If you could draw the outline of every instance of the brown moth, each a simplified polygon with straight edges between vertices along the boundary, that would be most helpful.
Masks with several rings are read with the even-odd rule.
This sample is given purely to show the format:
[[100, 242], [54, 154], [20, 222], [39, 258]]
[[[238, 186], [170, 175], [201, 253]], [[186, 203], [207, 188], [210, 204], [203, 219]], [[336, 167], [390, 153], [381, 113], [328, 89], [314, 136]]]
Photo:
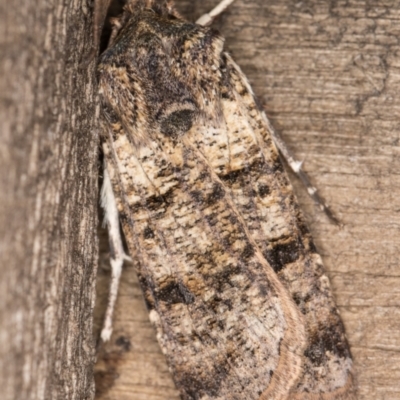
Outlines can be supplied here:
[[273, 140], [273, 133], [266, 117], [257, 107], [252, 90], [240, 69], [223, 49], [223, 39], [211, 28], [184, 21], [169, 2], [153, 0], [132, 0], [125, 6], [123, 14], [116, 20], [108, 48], [102, 55], [98, 66], [102, 112], [101, 123], [106, 166], [103, 199], [109, 229], [114, 273], [109, 306], [102, 338], [107, 341], [111, 333], [111, 316], [124, 254], [119, 233], [119, 217], [131, 257], [139, 261], [138, 275], [157, 337], [182, 399], [216, 400], [295, 399], [356, 399], [351, 356], [341, 320], [334, 302], [329, 282], [302, 216]]

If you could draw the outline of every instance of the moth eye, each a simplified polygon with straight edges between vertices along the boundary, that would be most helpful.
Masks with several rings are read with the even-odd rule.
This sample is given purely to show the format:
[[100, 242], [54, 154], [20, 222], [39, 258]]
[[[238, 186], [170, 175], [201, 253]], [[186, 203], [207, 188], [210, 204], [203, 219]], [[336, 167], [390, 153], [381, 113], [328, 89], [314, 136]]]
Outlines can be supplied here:
[[192, 126], [194, 116], [195, 112], [190, 109], [184, 109], [173, 112], [164, 118], [161, 123], [161, 132], [166, 135], [171, 136], [175, 136], [183, 134], [187, 132]]

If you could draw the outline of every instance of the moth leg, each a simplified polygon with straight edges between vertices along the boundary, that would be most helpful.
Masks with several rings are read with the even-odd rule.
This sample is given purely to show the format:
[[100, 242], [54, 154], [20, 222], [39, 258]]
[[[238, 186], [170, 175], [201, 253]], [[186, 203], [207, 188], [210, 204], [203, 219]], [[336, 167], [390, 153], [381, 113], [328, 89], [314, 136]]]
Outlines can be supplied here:
[[206, 26], [211, 24], [217, 16], [223, 13], [235, 0], [221, 0], [219, 4], [213, 9], [210, 12], [203, 15], [195, 22], [199, 25]]
[[119, 217], [118, 211], [114, 194], [112, 188], [111, 181], [105, 165], [104, 170], [104, 176], [103, 185], [101, 191], [101, 205], [104, 210], [105, 215], [104, 222], [107, 226], [110, 250], [111, 278], [107, 307], [101, 334], [101, 339], [105, 342], [110, 339], [112, 331], [112, 319], [122, 270], [123, 262], [127, 260], [131, 261], [131, 258], [124, 251], [120, 228]]
[[306, 189], [309, 195], [319, 207], [327, 216], [332, 222], [339, 226], [341, 226], [340, 222], [329, 207], [324, 200], [319, 194], [316, 188], [312, 184], [307, 174], [303, 171], [302, 166], [303, 162], [295, 160], [291, 152], [286, 145], [286, 144], [279, 134], [274, 129], [268, 119], [265, 113], [263, 112], [263, 116], [265, 119], [274, 142], [278, 149], [280, 153], [286, 161], [289, 166], [295, 174], [299, 177]]

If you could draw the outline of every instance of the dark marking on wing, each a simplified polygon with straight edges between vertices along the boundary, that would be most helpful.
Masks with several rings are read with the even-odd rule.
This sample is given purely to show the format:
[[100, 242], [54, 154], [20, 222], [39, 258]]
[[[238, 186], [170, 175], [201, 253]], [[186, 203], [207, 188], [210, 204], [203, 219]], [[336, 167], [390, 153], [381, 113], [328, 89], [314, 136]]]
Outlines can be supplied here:
[[183, 109], [185, 110], [180, 110], [172, 113], [162, 120], [161, 125], [161, 132], [166, 135], [173, 137], [176, 137], [185, 133], [192, 127], [193, 122], [194, 114], [193, 110]]
[[154, 232], [148, 225], [144, 230], [143, 235], [144, 239], [153, 239], [155, 236]]
[[343, 358], [350, 357], [350, 353], [347, 341], [343, 332], [344, 329], [340, 320], [335, 320], [333, 325], [327, 326], [319, 326], [318, 329], [311, 333], [309, 338], [310, 342], [305, 352], [305, 356], [309, 357], [313, 363], [322, 365], [325, 362], [328, 352], [337, 354], [339, 357]]
[[[159, 214], [164, 215], [170, 205], [173, 201], [174, 197], [174, 192], [172, 189], [161, 195], [154, 195], [146, 198], [146, 204], [147, 205], [143, 206], [140, 204], [136, 204], [136, 207], [139, 208], [144, 207], [150, 211], [156, 212]], [[154, 216], [157, 218], [157, 215]]]
[[189, 304], [193, 303], [195, 299], [194, 295], [190, 292], [186, 286], [180, 282], [171, 281], [165, 287], [156, 290], [156, 293], [158, 301], [162, 301], [168, 304], [175, 304], [180, 303]]
[[287, 264], [296, 261], [299, 257], [299, 242], [296, 240], [291, 240], [287, 242], [277, 243], [273, 244], [273, 247], [264, 252], [264, 255], [274, 270], [277, 274]]
[[225, 194], [225, 191], [223, 187], [220, 183], [214, 183], [213, 186], [212, 191], [207, 197], [205, 201], [207, 205], [207, 206], [211, 206], [220, 200], [224, 198]]
[[258, 193], [261, 198], [265, 197], [270, 194], [270, 189], [267, 185], [263, 184], [260, 184], [258, 187]]
[[255, 251], [253, 245], [249, 243], [247, 243], [241, 255], [241, 258], [245, 261], [250, 258], [253, 257]]

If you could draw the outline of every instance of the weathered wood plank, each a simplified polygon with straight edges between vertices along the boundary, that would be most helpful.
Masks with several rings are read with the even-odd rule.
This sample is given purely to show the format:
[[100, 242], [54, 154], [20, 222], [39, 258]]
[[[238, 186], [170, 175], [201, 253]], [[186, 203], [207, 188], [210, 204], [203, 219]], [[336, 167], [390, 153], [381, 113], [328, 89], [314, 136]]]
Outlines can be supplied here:
[[[400, 247], [400, 117], [400, 66], [399, 51], [400, 23], [400, 3], [393, 1], [378, 0], [372, 3], [358, 0], [328, 2], [315, 0], [301, 2], [286, 0], [265, 1], [261, 0], [238, 0], [219, 21], [221, 32], [226, 38], [226, 46], [248, 77], [274, 125], [300, 160], [305, 160], [304, 167], [344, 225], [342, 230], [333, 225], [316, 208], [294, 176], [292, 181], [331, 280], [333, 288], [346, 328], [358, 372], [360, 399], [400, 399], [400, 276], [398, 251]], [[112, 342], [104, 351], [114, 357], [112, 362], [99, 357], [97, 371], [108, 371], [107, 378], [114, 377], [108, 384], [101, 378], [103, 385], [97, 399], [132, 399], [145, 400], [177, 399], [162, 356], [159, 352], [131, 265], [125, 271]], [[177, 3], [184, 15], [195, 18], [216, 5], [214, 0]], [[122, 345], [121, 337], [129, 338], [130, 349]], [[106, 275], [104, 269], [100, 268], [100, 275]]]

